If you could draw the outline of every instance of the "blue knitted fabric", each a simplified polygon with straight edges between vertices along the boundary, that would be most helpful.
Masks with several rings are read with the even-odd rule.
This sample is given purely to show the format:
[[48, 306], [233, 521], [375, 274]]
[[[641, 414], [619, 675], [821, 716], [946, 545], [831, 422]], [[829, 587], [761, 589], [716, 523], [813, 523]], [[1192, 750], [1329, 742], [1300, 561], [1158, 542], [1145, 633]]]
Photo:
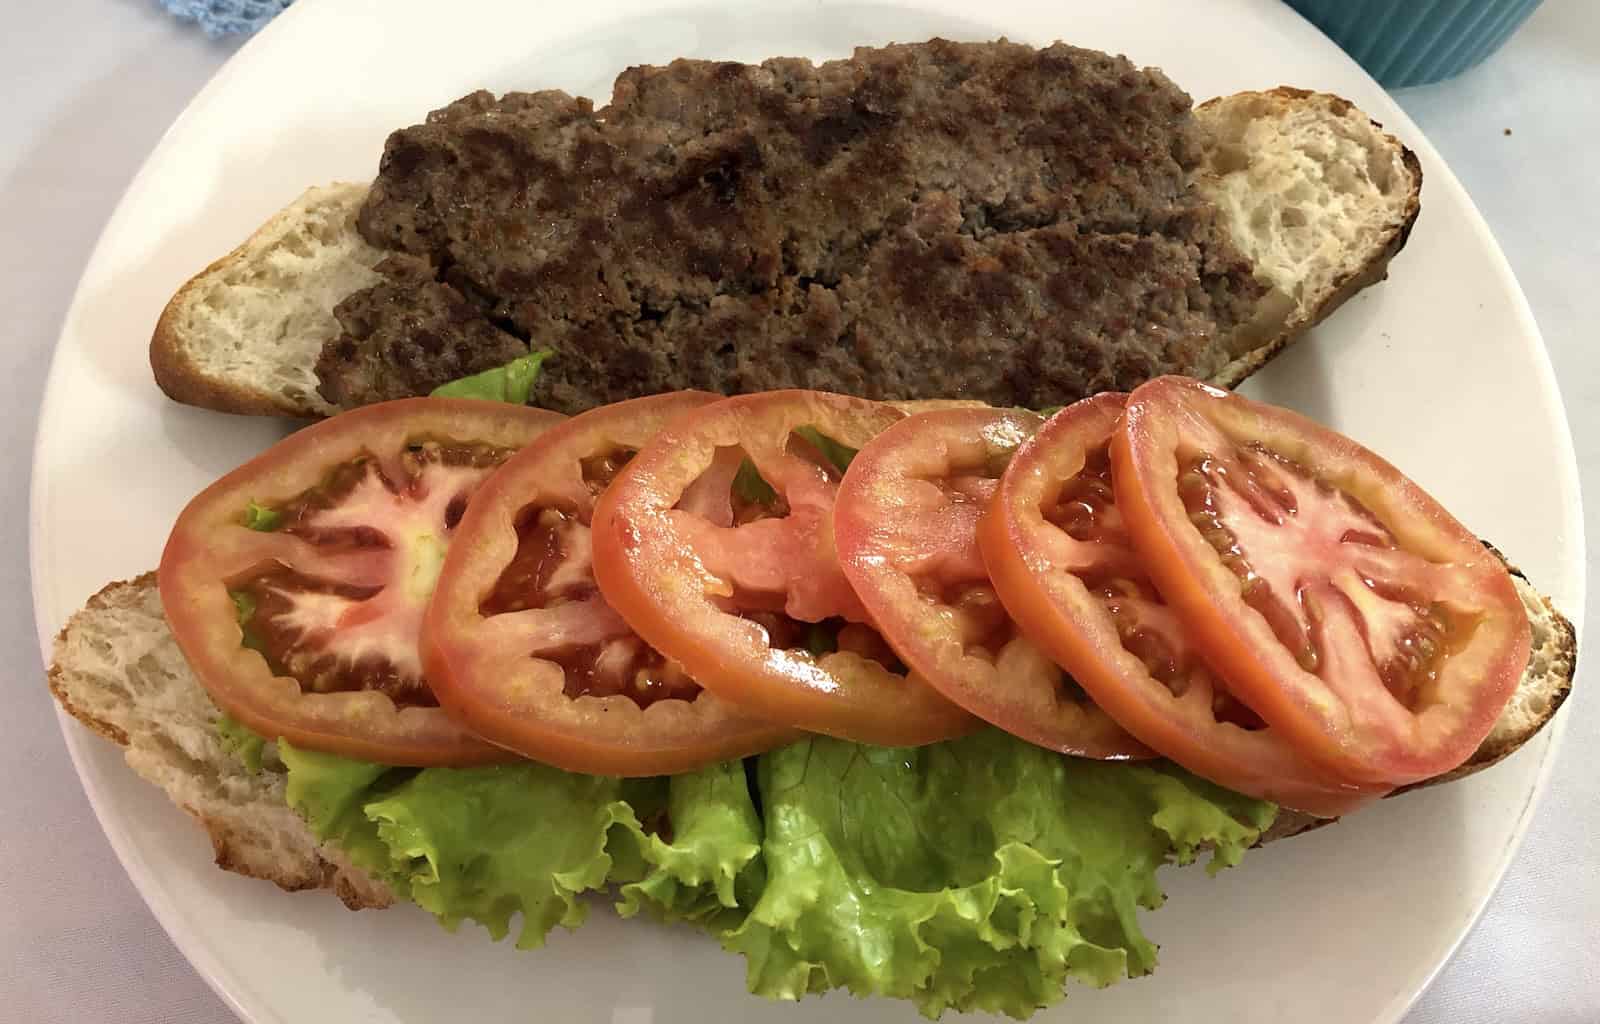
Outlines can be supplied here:
[[195, 21], [213, 38], [231, 34], [249, 34], [258, 30], [290, 4], [294, 0], [160, 0], [163, 7], [181, 18]]

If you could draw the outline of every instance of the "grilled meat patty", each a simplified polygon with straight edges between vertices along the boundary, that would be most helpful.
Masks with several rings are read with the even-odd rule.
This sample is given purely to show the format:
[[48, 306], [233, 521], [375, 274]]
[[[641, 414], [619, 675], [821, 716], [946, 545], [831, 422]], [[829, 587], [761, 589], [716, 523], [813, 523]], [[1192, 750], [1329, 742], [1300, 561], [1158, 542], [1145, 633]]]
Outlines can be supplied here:
[[1160, 372], [1208, 375], [1227, 361], [1264, 288], [1189, 181], [1201, 152], [1189, 97], [1160, 73], [1093, 50], [937, 41], [872, 49], [826, 64], [779, 58], [756, 65], [682, 60], [623, 72], [608, 108], [560, 92], [472, 94], [391, 136], [358, 226], [366, 240], [395, 254], [380, 267], [388, 280], [347, 297], [336, 309], [344, 334], [326, 345], [316, 368], [325, 398], [344, 407], [415, 394], [533, 348], [550, 350], [532, 401], [565, 413], [661, 390], [695, 388], [732, 393], [787, 387], [825, 388], [880, 399], [966, 398], [1033, 407], [1065, 403], [1099, 390], [1128, 388]]

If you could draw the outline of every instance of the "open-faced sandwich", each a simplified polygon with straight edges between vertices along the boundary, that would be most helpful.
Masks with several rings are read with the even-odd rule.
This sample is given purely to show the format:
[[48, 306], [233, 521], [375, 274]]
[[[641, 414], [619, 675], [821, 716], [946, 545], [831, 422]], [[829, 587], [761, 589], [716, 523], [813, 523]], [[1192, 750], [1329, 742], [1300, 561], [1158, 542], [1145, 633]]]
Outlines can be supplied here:
[[49, 684], [61, 703], [207, 828], [220, 866], [294, 889], [331, 888], [353, 909], [412, 899], [451, 927], [468, 918], [530, 947], [585, 916], [584, 893], [699, 930], [746, 959], [751, 992], [786, 999], [832, 988], [1021, 1017], [1061, 999], [1068, 976], [1102, 985], [1155, 967], [1136, 912], [1158, 906], [1157, 867], [1207, 854], [1213, 867], [1389, 796], [1483, 770], [1533, 737], [1566, 698], [1576, 658], [1572, 626], [1495, 551], [1383, 458], [1309, 419], [1225, 391], [1385, 269], [1417, 216], [1420, 173], [1410, 153], [1341, 99], [1288, 89], [1191, 104], [1162, 74], [1083, 49], [938, 42], [860, 51], [848, 62], [689, 63], [626, 71], [603, 111], [559, 93], [472, 95], [393, 135], [372, 185], [312, 191], [176, 294], [151, 342], [156, 379], [172, 398], [233, 412], [322, 416], [201, 492], [174, 523], [158, 571], [97, 593], [58, 636]]

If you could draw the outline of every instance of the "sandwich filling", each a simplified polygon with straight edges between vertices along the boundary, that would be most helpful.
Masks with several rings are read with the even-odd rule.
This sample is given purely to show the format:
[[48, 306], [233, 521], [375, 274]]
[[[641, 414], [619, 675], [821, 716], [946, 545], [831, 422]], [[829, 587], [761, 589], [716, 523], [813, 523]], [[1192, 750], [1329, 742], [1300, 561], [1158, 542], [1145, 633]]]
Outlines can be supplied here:
[[[320, 839], [338, 845], [356, 865], [433, 914], [449, 929], [476, 920], [497, 940], [516, 930], [518, 948], [539, 948], [557, 925], [576, 929], [590, 912], [584, 893], [605, 893], [620, 913], [697, 927], [746, 960], [746, 983], [754, 994], [788, 1000], [834, 988], [911, 1000], [929, 1018], [948, 1010], [981, 1010], [1023, 1018], [1064, 998], [1067, 978], [1099, 987], [1153, 970], [1157, 951], [1140, 927], [1138, 911], [1162, 904], [1155, 871], [1168, 862], [1187, 863], [1209, 848], [1211, 871], [1235, 864], [1275, 818], [1275, 806], [1229, 792], [1164, 763], [1111, 763], [1059, 756], [993, 729], [920, 749], [872, 747], [821, 737], [668, 778], [621, 779], [565, 772], [533, 762], [473, 768], [394, 768], [295, 748], [283, 742], [268, 746], [267, 761], [287, 769], [287, 798]], [[261, 741], [223, 719], [245, 758], [263, 758]]]
[[1266, 290], [1192, 183], [1203, 149], [1189, 97], [1161, 73], [1093, 50], [937, 41], [859, 50], [847, 61], [770, 60], [758, 65], [683, 60], [624, 71], [606, 108], [560, 92], [471, 94], [392, 135], [358, 224], [365, 240], [393, 254], [378, 268], [387, 279], [350, 296], [336, 309], [344, 334], [327, 342], [316, 368], [323, 396], [341, 408], [417, 394], [539, 348], [551, 351], [531, 400], [564, 413], [657, 392], [696, 388], [731, 394], [800, 386], [878, 399], [963, 398], [1034, 408], [1135, 385], [1164, 372], [1208, 377], [1247, 345], [1239, 331]]

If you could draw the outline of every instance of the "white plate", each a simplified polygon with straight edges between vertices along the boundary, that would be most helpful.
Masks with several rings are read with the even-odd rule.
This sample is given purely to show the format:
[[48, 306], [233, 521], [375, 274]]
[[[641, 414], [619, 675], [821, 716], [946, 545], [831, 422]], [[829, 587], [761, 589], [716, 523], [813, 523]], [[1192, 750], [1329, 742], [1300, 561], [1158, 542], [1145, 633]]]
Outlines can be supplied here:
[[[1197, 98], [1286, 82], [1342, 93], [1384, 122], [1418, 152], [1426, 175], [1423, 216], [1389, 283], [1367, 292], [1249, 383], [1250, 392], [1297, 408], [1376, 447], [1507, 552], [1581, 622], [1584, 560], [1575, 458], [1548, 360], [1518, 285], [1468, 197], [1408, 119], [1351, 61], [1276, 0], [1192, 13], [1190, 4], [923, 0], [903, 6], [747, 1], [666, 13], [641, 0], [546, 4], [507, 0], [445, 6], [429, 0], [322, 0], [298, 4], [239, 53], [198, 96], [153, 153], [106, 228], [65, 323], [43, 407], [33, 480], [32, 577], [42, 645], [100, 584], [153, 567], [169, 524], [191, 494], [277, 437], [282, 425], [185, 409], [164, 400], [150, 379], [144, 345], [163, 302], [179, 284], [312, 182], [371, 177], [385, 134], [468, 90], [556, 87], [602, 99], [624, 66], [687, 56], [757, 60], [771, 55], [844, 56], [852, 46], [944, 36], [1075, 42], [1161, 66]], [[135, 778], [111, 746], [68, 723], [65, 737], [106, 832], [131, 877], [180, 948], [241, 1016], [256, 1022], [433, 1020], [466, 1008], [485, 1019], [654, 1021], [914, 1019], [910, 1005], [832, 996], [793, 1008], [744, 995], [741, 962], [698, 936], [597, 912], [589, 925], [534, 955], [491, 944], [475, 927], [451, 937], [417, 909], [350, 914], [326, 894], [293, 895], [213, 869], [206, 840], [159, 792]], [[1386, 803], [1334, 828], [1251, 854], [1243, 868], [1213, 880], [1198, 871], [1168, 871], [1169, 906], [1146, 919], [1163, 957], [1156, 975], [1102, 992], [1074, 990], [1061, 1014], [1099, 1020], [1395, 1021], [1473, 922], [1521, 839], [1560, 724], [1506, 763], [1472, 781]]]

